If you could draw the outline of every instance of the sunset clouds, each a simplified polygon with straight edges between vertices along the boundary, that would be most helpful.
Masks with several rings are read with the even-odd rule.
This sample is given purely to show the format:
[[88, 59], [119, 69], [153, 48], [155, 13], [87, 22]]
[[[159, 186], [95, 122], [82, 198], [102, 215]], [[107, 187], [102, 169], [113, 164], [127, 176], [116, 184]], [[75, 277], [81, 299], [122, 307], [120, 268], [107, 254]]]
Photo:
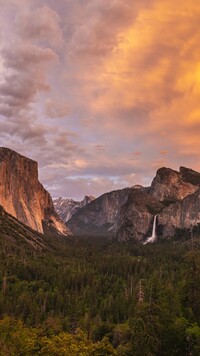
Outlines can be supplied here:
[[63, 0], [35, 1], [12, 0], [4, 1], [0, 0], [1, 11], [0, 63], [0, 130], [1, 146], [7, 146], [39, 161], [41, 180], [55, 197], [59, 195], [80, 198], [85, 194], [99, 195], [106, 191], [138, 183], [149, 184], [155, 170], [164, 165], [177, 169], [182, 164], [200, 171], [200, 161], [198, 153], [200, 149], [200, 109], [199, 105], [200, 87], [200, 6], [197, 1], [147, 0], [134, 1], [128, 0]]

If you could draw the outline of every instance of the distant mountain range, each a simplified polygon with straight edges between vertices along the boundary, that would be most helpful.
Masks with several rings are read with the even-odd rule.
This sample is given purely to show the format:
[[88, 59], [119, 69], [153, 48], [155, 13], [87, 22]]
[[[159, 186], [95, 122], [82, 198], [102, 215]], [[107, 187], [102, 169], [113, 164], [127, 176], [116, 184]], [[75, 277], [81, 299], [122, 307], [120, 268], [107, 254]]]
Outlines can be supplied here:
[[[41, 244], [42, 233], [48, 236], [56, 235], [63, 236], [77, 235], [82, 236], [107, 236], [122, 241], [131, 240], [143, 243], [152, 235], [153, 220], [157, 222], [154, 226], [157, 237], [170, 238], [176, 234], [177, 230], [190, 229], [200, 224], [200, 173], [188, 168], [182, 167], [177, 171], [167, 168], [160, 168], [157, 172], [150, 187], [143, 187], [139, 185], [106, 193], [96, 199], [91, 196], [87, 196], [80, 202], [65, 198], [54, 199], [54, 205], [50, 195], [38, 180], [38, 163], [7, 148], [0, 148], [0, 196], [1, 216], [6, 218], [10, 225], [17, 225], [16, 231], [21, 229], [24, 240], [28, 239], [30, 243], [35, 244], [35, 238]], [[26, 225], [29, 229], [26, 235]]]
[[81, 201], [76, 201], [72, 199], [64, 198], [61, 197], [53, 200], [54, 205], [57, 212], [61, 219], [65, 222], [66, 222], [76, 213], [82, 208], [91, 202], [96, 198], [92, 196], [85, 196], [83, 200]]

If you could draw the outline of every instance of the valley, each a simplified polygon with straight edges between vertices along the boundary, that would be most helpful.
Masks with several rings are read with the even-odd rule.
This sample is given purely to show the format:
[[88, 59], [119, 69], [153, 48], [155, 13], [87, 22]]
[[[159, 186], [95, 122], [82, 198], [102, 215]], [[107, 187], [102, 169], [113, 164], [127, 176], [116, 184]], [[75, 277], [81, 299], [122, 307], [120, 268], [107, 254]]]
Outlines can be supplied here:
[[[60, 198], [54, 201], [38, 180], [37, 175], [37, 163], [6, 148], [0, 148], [0, 172], [1, 176], [0, 203], [0, 348], [3, 355], [53, 355], [88, 356], [116, 355], [120, 356], [163, 355], [199, 355], [200, 351], [200, 231], [199, 208], [200, 174], [190, 169], [181, 167], [179, 172], [168, 168], [159, 169], [150, 187], [134, 186], [106, 193], [95, 199], [86, 196], [81, 202]], [[66, 219], [67, 214], [71, 214], [71, 218]]]
[[81, 355], [84, 346], [87, 355], [185, 355], [190, 349], [194, 355], [198, 355], [200, 348], [200, 308], [199, 304], [200, 294], [200, 286], [199, 279], [200, 265], [199, 238], [196, 234], [192, 243], [190, 236], [183, 236], [175, 241], [164, 241], [156, 244], [140, 245], [130, 242], [116, 243], [106, 239], [92, 238], [52, 241], [50, 250], [25, 249], [23, 245], [14, 246], [1, 238], [0, 259], [0, 279], [1, 283], [0, 300], [0, 344], [4, 351], [4, 355], [27, 353], [37, 355]]

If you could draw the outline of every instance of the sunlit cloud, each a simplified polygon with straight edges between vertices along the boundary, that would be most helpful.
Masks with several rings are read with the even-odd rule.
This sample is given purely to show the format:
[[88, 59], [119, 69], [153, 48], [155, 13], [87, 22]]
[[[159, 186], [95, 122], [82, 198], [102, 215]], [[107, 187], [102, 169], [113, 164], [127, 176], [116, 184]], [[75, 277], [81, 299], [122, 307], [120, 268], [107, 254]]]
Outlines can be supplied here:
[[149, 184], [157, 168], [164, 165], [177, 169], [179, 165], [185, 165], [200, 171], [200, 161], [198, 154], [200, 147], [200, 112], [199, 105], [200, 83], [200, 31], [199, 27], [200, 13], [200, 4], [196, 1], [148, 0], [110, 0], [93, 0], [45, 1], [0, 0], [1, 7], [0, 72], [0, 133], [1, 143], [39, 161], [41, 179], [54, 196], [61, 195], [79, 198], [85, 194], [100, 195], [106, 191], [136, 184]]

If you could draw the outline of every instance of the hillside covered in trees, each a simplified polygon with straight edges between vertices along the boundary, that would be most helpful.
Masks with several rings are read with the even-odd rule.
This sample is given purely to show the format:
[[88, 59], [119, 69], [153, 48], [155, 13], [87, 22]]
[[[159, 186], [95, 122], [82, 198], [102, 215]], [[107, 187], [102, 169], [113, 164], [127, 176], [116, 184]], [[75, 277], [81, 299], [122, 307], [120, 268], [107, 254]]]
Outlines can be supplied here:
[[1, 229], [0, 252], [0, 355], [118, 355], [122, 356], [161, 355], [200, 355], [200, 247], [197, 230], [192, 239], [190, 235], [181, 233], [178, 239], [171, 241], [162, 241], [154, 245], [139, 246], [129, 242], [121, 244], [104, 239], [70, 239], [66, 241], [50, 238], [48, 249], [38, 250], [7, 236], [11, 228], [8, 225], [6, 229]]

